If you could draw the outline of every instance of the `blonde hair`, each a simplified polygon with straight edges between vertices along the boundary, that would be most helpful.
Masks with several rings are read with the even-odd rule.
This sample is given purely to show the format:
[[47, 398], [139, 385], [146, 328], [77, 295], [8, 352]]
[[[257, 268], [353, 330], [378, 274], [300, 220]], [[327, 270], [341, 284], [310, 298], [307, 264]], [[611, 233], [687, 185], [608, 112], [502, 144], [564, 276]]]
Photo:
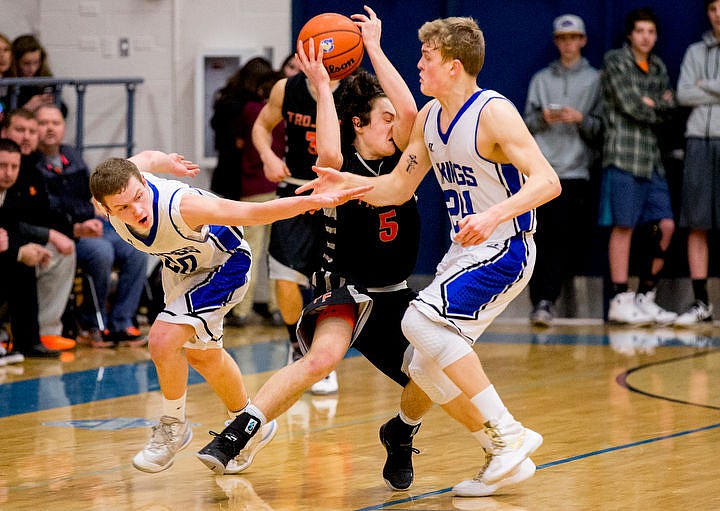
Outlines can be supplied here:
[[474, 18], [464, 17], [448, 17], [424, 23], [419, 30], [418, 34], [420, 42], [439, 50], [444, 61], [456, 59], [462, 63], [466, 72], [473, 76], [477, 76], [483, 67], [485, 55], [485, 43], [483, 34]]

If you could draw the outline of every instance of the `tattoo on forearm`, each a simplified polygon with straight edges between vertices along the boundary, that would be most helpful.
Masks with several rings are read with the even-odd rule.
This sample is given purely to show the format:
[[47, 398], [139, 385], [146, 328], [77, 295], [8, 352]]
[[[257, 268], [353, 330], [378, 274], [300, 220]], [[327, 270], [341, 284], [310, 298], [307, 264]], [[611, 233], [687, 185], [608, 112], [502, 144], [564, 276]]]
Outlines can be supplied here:
[[407, 173], [411, 173], [418, 164], [417, 163], [417, 159], [416, 155], [412, 154], [408, 155], [408, 162], [406, 170]]

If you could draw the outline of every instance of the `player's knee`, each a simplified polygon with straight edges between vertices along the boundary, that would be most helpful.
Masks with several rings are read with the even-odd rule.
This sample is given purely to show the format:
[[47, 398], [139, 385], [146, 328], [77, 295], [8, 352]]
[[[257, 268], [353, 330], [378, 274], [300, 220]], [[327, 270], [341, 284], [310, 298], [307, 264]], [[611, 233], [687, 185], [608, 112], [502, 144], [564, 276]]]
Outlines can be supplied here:
[[416, 350], [408, 367], [409, 374], [412, 379], [428, 396], [432, 401], [441, 405], [445, 404], [456, 398], [461, 392], [459, 388], [454, 384], [434, 362], [426, 357]]
[[444, 324], [438, 323], [431, 320], [411, 304], [404, 316], [401, 325], [403, 333], [413, 346], [424, 355], [432, 359], [441, 369], [446, 367], [472, 352], [472, 347], [460, 334]]
[[330, 350], [320, 349], [315, 349], [311, 348], [300, 361], [303, 365], [309, 380], [318, 381], [332, 372], [343, 357]]

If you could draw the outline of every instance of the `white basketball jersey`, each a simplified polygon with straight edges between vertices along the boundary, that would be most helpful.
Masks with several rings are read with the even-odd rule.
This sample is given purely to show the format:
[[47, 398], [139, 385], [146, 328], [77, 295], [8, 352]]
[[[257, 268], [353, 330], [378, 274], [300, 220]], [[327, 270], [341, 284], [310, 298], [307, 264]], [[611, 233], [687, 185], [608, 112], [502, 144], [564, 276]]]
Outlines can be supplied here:
[[[481, 212], [509, 197], [518, 191], [527, 178], [511, 164], [503, 164], [485, 159], [477, 152], [476, 135], [482, 110], [489, 101], [509, 101], [505, 97], [495, 91], [484, 89], [477, 92], [470, 97], [444, 132], [440, 128], [441, 103], [434, 99], [426, 119], [424, 135], [437, 180], [443, 191], [451, 226], [451, 240], [459, 230], [458, 221], [468, 215]], [[522, 232], [535, 232], [535, 211], [532, 210], [513, 219], [500, 224], [490, 237], [488, 241], [508, 239]]]
[[181, 198], [186, 194], [212, 195], [176, 180], [169, 180], [147, 173], [143, 173], [153, 197], [153, 225], [147, 237], [140, 236], [129, 230], [127, 226], [116, 217], [111, 216], [110, 221], [120, 236], [139, 250], [160, 257], [166, 270], [181, 275], [188, 275], [209, 270], [221, 266], [230, 256], [239, 251], [250, 253], [249, 246], [243, 238], [243, 227], [211, 226], [203, 225], [200, 231], [193, 230], [184, 221], [180, 213]]

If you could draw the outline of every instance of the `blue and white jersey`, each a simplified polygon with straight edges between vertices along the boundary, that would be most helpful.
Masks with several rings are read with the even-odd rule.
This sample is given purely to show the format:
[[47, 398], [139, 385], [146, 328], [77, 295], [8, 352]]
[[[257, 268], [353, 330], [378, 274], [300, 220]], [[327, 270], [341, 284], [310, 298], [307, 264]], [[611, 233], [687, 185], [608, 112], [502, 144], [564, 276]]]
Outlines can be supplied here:
[[[426, 118], [424, 133], [425, 141], [437, 180], [443, 191], [451, 226], [451, 237], [452, 241], [459, 230], [458, 223], [463, 217], [484, 211], [519, 191], [527, 178], [511, 164], [503, 164], [485, 159], [478, 153], [476, 141], [479, 119], [483, 109], [491, 100], [510, 101], [495, 91], [483, 89], [472, 95], [456, 115], [444, 133], [440, 126], [441, 103], [434, 99]], [[500, 224], [490, 237], [489, 241], [505, 240], [523, 232], [534, 232], [536, 223], [535, 211], [531, 210], [513, 219]]]
[[242, 227], [205, 225], [197, 232], [185, 223], [180, 212], [181, 198], [188, 194], [213, 195], [176, 180], [169, 180], [151, 174], [143, 173], [152, 197], [153, 224], [147, 236], [142, 236], [132, 231], [119, 219], [111, 216], [110, 221], [120, 236], [137, 249], [159, 257], [163, 261], [162, 280], [165, 297], [165, 309], [158, 315], [158, 319], [171, 323], [192, 325], [196, 333], [195, 340], [184, 345], [188, 348], [203, 349], [209, 347], [222, 348], [223, 318], [232, 307], [241, 301], [247, 289], [251, 264], [251, 255], [248, 243], [244, 240]]
[[233, 227], [212, 225], [205, 225], [198, 231], [193, 230], [184, 221], [180, 212], [180, 201], [185, 194], [211, 195], [207, 192], [195, 188], [176, 180], [169, 180], [143, 172], [153, 198], [152, 202], [154, 222], [148, 235], [143, 237], [130, 230], [125, 224], [116, 217], [110, 217], [111, 223], [121, 237], [139, 250], [162, 258], [164, 268], [178, 274], [186, 275], [209, 270], [221, 266], [234, 254], [239, 251], [250, 253], [249, 246], [243, 237], [242, 226]]

